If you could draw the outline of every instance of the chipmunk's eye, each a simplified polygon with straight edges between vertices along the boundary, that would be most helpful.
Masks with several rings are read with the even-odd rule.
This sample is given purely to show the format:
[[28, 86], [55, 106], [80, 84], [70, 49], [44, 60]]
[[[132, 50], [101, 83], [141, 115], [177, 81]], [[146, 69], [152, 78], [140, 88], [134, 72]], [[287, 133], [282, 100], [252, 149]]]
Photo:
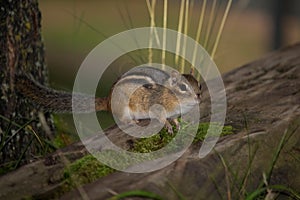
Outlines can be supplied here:
[[199, 89], [202, 90], [202, 86], [203, 85], [199, 84]]
[[144, 84], [143, 87], [149, 89], [153, 89], [154, 85], [152, 84]]
[[187, 86], [184, 84], [179, 84], [179, 86], [180, 90], [185, 91], [187, 91]]

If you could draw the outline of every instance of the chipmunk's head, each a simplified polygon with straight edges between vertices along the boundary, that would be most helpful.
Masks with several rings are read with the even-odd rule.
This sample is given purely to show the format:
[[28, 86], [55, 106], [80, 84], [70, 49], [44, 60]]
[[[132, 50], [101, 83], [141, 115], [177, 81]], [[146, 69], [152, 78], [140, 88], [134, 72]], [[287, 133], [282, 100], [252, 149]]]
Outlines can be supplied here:
[[202, 88], [201, 84], [200, 84], [192, 74], [183, 74], [182, 76], [186, 79], [192, 88], [197, 97], [197, 99], [200, 101], [201, 100]]
[[189, 111], [193, 107], [198, 104], [200, 103], [201, 93], [201, 87], [198, 82], [194, 77], [192, 74], [186, 74], [182, 75], [178, 72], [174, 70], [173, 72], [172, 70], [169, 80], [169, 85], [172, 91], [176, 96], [180, 102], [181, 109], [185, 112]]

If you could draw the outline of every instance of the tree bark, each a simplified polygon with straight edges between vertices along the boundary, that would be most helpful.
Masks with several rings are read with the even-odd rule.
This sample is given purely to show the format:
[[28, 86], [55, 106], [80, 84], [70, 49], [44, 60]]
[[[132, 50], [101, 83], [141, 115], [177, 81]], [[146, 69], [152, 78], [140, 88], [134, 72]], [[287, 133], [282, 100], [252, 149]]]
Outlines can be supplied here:
[[27, 162], [37, 156], [39, 156], [46, 152], [43, 140], [49, 137], [52, 127], [52, 120], [49, 114], [44, 115], [31, 104], [16, 93], [14, 86], [17, 80], [15, 75], [19, 73], [28, 73], [33, 75], [35, 79], [44, 84], [47, 82], [47, 73], [44, 56], [44, 47], [41, 36], [41, 14], [39, 10], [37, 0], [28, 0], [16, 1], [2, 0], [0, 4], [0, 62], [1, 66], [0, 71], [0, 129], [0, 168], [12, 167], [16, 167]]

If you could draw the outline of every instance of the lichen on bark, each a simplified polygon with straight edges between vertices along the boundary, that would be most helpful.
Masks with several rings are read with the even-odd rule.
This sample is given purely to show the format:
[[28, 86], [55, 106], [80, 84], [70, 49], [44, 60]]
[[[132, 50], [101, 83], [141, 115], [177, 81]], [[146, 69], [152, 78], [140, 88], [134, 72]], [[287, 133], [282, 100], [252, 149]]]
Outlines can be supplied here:
[[43, 84], [47, 84], [47, 72], [45, 63], [44, 50], [41, 34], [41, 14], [38, 7], [38, 0], [32, 0], [14, 1], [8, 0], [0, 0], [0, 54], [0, 119], [0, 158], [1, 168], [8, 164], [14, 167], [26, 163], [34, 158], [43, 154], [47, 151], [43, 144], [43, 140], [48, 138], [52, 128], [51, 115], [42, 113], [15, 91], [14, 86], [17, 80], [15, 75], [19, 73], [28, 73], [34, 76], [36, 80]]

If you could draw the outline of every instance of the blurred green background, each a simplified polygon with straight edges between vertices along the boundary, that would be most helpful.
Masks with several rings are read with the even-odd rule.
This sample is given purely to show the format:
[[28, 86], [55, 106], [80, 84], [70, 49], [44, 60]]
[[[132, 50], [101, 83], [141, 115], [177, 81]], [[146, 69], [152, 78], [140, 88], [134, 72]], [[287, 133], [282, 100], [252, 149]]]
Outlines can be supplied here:
[[[131, 28], [150, 26], [150, 17], [145, 0], [40, 0], [39, 2], [42, 15], [42, 32], [46, 50], [46, 59], [50, 74], [50, 85], [54, 88], [71, 91], [73, 83], [78, 69], [80, 65], [89, 52], [97, 45], [108, 37]], [[277, 0], [268, 0], [264, 1], [254, 0], [236, 0], [232, 6], [214, 59], [221, 72], [223, 73], [261, 57], [278, 45], [274, 44], [277, 40], [280, 46], [285, 46], [300, 41], [300, 26], [297, 5], [299, 9], [299, 2], [293, 1], [282, 1], [284, 4]], [[177, 0], [169, 0], [168, 17], [168, 27], [177, 31], [178, 19], [178, 15], [181, 1]], [[198, 18], [201, 9], [202, 1], [194, 0], [190, 5], [192, 6], [189, 24], [189, 36], [194, 37]], [[216, 29], [210, 35], [208, 47], [211, 47], [215, 40], [216, 36], [216, 31], [220, 24], [220, 20], [227, 2], [226, 0], [216, 0], [217, 3], [215, 19], [213, 23]], [[107, 85], [100, 95], [104, 96], [108, 94], [109, 88], [112, 82], [122, 73], [118, 66], [122, 67], [131, 61], [123, 60], [117, 63], [111, 71], [111, 76], [106, 77]], [[162, 26], [163, 18], [163, 0], [157, 0], [156, 13], [156, 26]], [[68, 115], [61, 115], [57, 120], [61, 121], [60, 126], [67, 130], [72, 129], [72, 123]], [[100, 113], [103, 126], [108, 126], [111, 121], [110, 116], [103, 113]], [[276, 23], [279, 28], [280, 43], [276, 37]], [[207, 28], [209, 22], [205, 23]], [[276, 18], [281, 14], [280, 18]]]
[[[76, 0], [40, 0], [40, 8], [42, 12], [42, 19], [43, 35], [46, 47], [47, 61], [51, 77], [51, 85], [62, 87], [68, 87], [70, 86], [81, 63], [86, 56], [95, 46], [108, 37], [130, 28], [150, 26], [150, 19], [145, 0], [88, 0], [84, 1]], [[272, 45], [273, 25], [271, 11], [274, 0], [269, 2], [269, 7], [266, 0], [264, 5], [259, 1], [237, 1], [232, 7], [216, 54], [215, 61], [221, 72], [225, 72], [260, 57], [271, 50]], [[284, 31], [283, 46], [294, 43], [300, 40], [300, 27], [299, 18], [291, 13], [287, 13], [284, 19]], [[169, 2], [168, 17], [168, 27], [177, 30], [178, 16], [180, 1], [174, 0]], [[162, 23], [162, 0], [157, 0], [156, 23], [160, 27]], [[225, 0], [217, 0], [219, 14], [224, 14], [224, 8], [220, 4], [228, 2]], [[194, 6], [195, 10], [193, 12], [200, 12], [201, 7], [200, 2], [196, 0]], [[194, 36], [195, 27], [190, 27], [190, 37]], [[189, 19], [193, 22], [197, 22], [197, 17]], [[215, 38], [212, 34], [211, 44]], [[216, 26], [221, 24], [216, 22]]]

